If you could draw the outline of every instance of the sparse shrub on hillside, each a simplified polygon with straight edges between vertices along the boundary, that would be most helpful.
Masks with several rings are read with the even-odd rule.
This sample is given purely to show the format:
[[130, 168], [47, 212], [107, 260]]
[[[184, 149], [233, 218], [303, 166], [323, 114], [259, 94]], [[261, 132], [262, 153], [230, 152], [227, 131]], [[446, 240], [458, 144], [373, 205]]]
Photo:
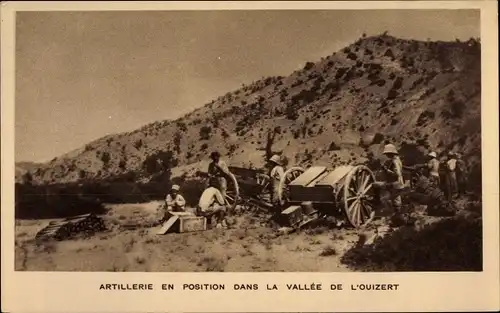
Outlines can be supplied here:
[[419, 77], [418, 79], [413, 82], [411, 88], [409, 88], [413, 90], [414, 89], [424, 81], [423, 77]]
[[332, 141], [329, 146], [328, 151], [336, 151], [342, 149], [333, 141]]
[[347, 54], [347, 58], [352, 60], [354, 61], [358, 59], [357, 55], [355, 53], [351, 52]]
[[126, 161], [125, 159], [121, 159], [119, 163], [119, 167], [121, 170], [125, 170], [126, 168]]
[[298, 79], [291, 85], [292, 89], [294, 87], [296, 87], [304, 83], [303, 80], [299, 79]]
[[433, 87], [428, 89], [422, 94], [421, 99], [423, 99], [429, 96], [435, 92], [437, 90], [435, 89], [437, 88]]
[[401, 60], [401, 65], [404, 69], [405, 68], [413, 67], [415, 62], [414, 63], [414, 59], [411, 57], [403, 57]]
[[173, 141], [175, 149], [178, 154], [180, 154], [181, 151], [180, 146], [182, 136], [181, 133], [177, 132], [174, 135]]
[[79, 170], [78, 173], [78, 177], [80, 180], [85, 179], [87, 175], [86, 176], [86, 171], [84, 170]]
[[203, 143], [200, 147], [200, 151], [204, 151], [208, 148], [208, 144], [207, 143]]
[[210, 139], [210, 137], [212, 129], [210, 126], [202, 126], [200, 129], [199, 133], [200, 137], [200, 140], [206, 140]]
[[347, 67], [342, 67], [338, 69], [335, 75], [335, 79], [339, 79], [346, 73], [349, 68]]
[[399, 96], [399, 94], [397, 90], [392, 89], [390, 90], [389, 91], [387, 97], [388, 100], [392, 100]]
[[365, 49], [364, 54], [367, 55], [373, 55], [373, 51], [369, 49]]
[[385, 57], [390, 57], [388, 58], [394, 59], [395, 57], [393, 51], [391, 49], [387, 49], [385, 53], [384, 54]]
[[186, 123], [182, 122], [181, 123], [180, 121], [176, 123], [178, 129], [182, 132], [186, 132], [187, 130], [187, 128]]
[[380, 71], [373, 71], [369, 73], [367, 77], [371, 82], [371, 85], [377, 84], [376, 83], [379, 79]]
[[229, 154], [233, 154], [236, 150], [237, 149], [237, 145], [235, 144], [231, 144], [228, 148], [228, 152]]
[[380, 133], [376, 133], [373, 139], [372, 144], [379, 144], [383, 142], [385, 137], [384, 135]]
[[104, 164], [105, 168], [108, 165], [111, 159], [110, 154], [107, 152], [103, 152], [101, 156], [101, 160]]
[[313, 69], [311, 68], [315, 65], [314, 64], [313, 62], [306, 62], [306, 63], [303, 69], [307, 71], [308, 70]]
[[427, 122], [433, 120], [435, 116], [435, 113], [431, 111], [426, 110], [420, 114], [417, 120], [416, 125], [418, 127], [424, 126], [426, 123]]
[[398, 124], [399, 122], [399, 120], [398, 119], [392, 118], [391, 121], [391, 123], [389, 124], [393, 126]]
[[154, 154], [150, 155], [146, 157], [142, 164], [142, 168], [144, 169], [147, 174], [156, 174], [162, 172], [166, 172], [171, 170], [171, 168], [177, 166], [178, 162], [171, 150], [170, 152], [169, 150], [166, 151], [159, 151]]
[[401, 77], [397, 77], [393, 84], [392, 89], [397, 90], [398, 90], [402, 87], [403, 83], [403, 78]]

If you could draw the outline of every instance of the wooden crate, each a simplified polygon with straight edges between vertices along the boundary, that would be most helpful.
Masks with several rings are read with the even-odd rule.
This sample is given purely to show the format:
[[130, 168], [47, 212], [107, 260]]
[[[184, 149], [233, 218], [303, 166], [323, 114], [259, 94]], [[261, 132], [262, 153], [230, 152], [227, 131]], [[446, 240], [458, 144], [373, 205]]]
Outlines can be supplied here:
[[177, 224], [179, 226], [174, 225], [174, 227], [179, 233], [192, 232], [199, 231], [203, 231], [207, 229], [207, 220], [205, 217], [189, 216], [183, 216], [185, 217], [180, 217]]
[[300, 205], [293, 205], [281, 212], [281, 215], [283, 223], [287, 225], [292, 227], [299, 224], [303, 219], [303, 215], [302, 208]]
[[162, 226], [157, 232], [157, 234], [162, 235], [172, 232], [183, 233], [188, 232], [203, 231], [207, 229], [207, 219], [204, 217], [195, 216], [193, 212], [169, 212], [170, 217]]

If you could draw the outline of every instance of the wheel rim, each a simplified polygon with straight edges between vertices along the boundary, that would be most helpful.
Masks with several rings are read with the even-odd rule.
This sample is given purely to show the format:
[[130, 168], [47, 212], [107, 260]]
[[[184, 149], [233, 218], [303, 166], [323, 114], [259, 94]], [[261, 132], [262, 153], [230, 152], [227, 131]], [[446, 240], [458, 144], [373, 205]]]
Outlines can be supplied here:
[[374, 201], [373, 185], [375, 178], [370, 169], [365, 166], [356, 166], [347, 176], [345, 181], [343, 198], [344, 210], [348, 220], [352, 226], [358, 228], [366, 225], [372, 221], [374, 214], [373, 199]]
[[299, 167], [292, 167], [286, 171], [280, 181], [279, 185], [278, 194], [278, 198], [281, 205], [282, 205], [289, 201], [290, 197], [290, 195], [288, 187], [289, 183], [290, 183], [298, 177], [305, 171], [303, 168]]
[[230, 176], [230, 183], [227, 188], [225, 201], [228, 206], [230, 210], [234, 210], [239, 203], [240, 202], [239, 191], [239, 186], [237, 181], [234, 175], [232, 173]]

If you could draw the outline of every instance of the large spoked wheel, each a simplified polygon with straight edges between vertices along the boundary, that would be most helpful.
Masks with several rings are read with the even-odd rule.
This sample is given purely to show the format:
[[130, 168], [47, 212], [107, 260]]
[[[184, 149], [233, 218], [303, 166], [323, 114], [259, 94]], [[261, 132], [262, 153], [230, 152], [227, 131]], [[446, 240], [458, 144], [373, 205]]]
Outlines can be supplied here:
[[230, 176], [228, 180], [228, 182], [225, 201], [229, 211], [232, 212], [235, 210], [236, 206], [240, 204], [240, 198], [239, 185], [236, 178], [233, 174], [230, 174]]
[[375, 177], [372, 171], [367, 167], [363, 165], [359, 165], [354, 167], [347, 175], [344, 182], [343, 191], [343, 199], [341, 201], [344, 207], [345, 214], [349, 222], [353, 227], [358, 228], [368, 225], [373, 219], [375, 215], [374, 204], [374, 191], [373, 184], [375, 181]]
[[288, 185], [298, 177], [305, 171], [302, 167], [292, 167], [286, 171], [280, 181], [278, 189], [278, 198], [281, 205], [283, 205], [288, 202], [290, 198], [290, 194], [289, 190]]

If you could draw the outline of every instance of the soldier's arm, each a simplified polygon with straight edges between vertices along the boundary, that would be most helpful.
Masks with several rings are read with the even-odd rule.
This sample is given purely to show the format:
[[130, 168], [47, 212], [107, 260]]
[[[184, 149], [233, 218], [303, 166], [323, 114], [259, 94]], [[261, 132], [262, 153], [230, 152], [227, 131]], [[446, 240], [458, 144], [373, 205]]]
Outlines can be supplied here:
[[224, 161], [220, 161], [218, 165], [217, 163], [217, 167], [226, 175], [230, 176], [230, 174], [231, 174], [227, 165]]
[[395, 174], [397, 174], [399, 178], [400, 177], [404, 176], [403, 175], [402, 170], [403, 165], [401, 163], [394, 161], [395, 165], [394, 163], [395, 167], [394, 165], [395, 170]]
[[174, 205], [174, 202], [171, 196], [169, 195], [171, 194], [168, 194], [165, 200], [165, 202], [168, 208], [169, 207], [170, 207]]
[[186, 202], [182, 195], [179, 194], [177, 197], [176, 202], [178, 206], [183, 206], [187, 203]]

